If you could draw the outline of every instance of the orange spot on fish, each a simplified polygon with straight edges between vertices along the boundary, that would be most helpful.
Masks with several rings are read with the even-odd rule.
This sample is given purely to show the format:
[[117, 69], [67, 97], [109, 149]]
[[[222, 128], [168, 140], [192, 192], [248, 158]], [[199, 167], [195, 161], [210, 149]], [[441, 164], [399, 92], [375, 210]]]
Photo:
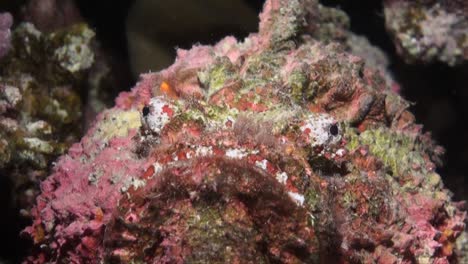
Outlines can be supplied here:
[[34, 243], [37, 244], [43, 241], [45, 237], [45, 233], [44, 229], [42, 225], [37, 225], [34, 230], [34, 234], [33, 235], [34, 239]]
[[171, 98], [176, 99], [178, 98], [178, 94], [177, 93], [167, 82], [163, 81], [160, 86], [160, 90], [161, 94], [164, 94]]
[[95, 212], [94, 218], [96, 218], [94, 219], [101, 222], [103, 220], [104, 214], [101, 208], [99, 207], [98, 207]]
[[308, 107], [309, 110], [314, 113], [318, 113], [323, 112], [323, 110], [320, 106], [313, 104], [309, 104]]

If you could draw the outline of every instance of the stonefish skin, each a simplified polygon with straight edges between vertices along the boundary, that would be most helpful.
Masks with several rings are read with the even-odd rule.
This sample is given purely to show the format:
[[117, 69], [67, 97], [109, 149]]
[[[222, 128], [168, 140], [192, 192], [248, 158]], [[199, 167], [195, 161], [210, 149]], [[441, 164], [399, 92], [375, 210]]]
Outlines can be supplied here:
[[381, 72], [366, 66], [364, 59], [345, 52], [337, 43], [324, 44], [303, 32], [307, 15], [317, 7], [316, 1], [272, 0], [266, 2], [262, 13], [259, 33], [251, 35], [241, 43], [229, 36], [214, 46], [195, 46], [190, 50], [178, 50], [178, 58], [171, 67], [158, 73], [145, 74], [133, 89], [120, 95], [114, 107], [101, 113], [85, 137], [57, 161], [53, 174], [43, 182], [41, 194], [33, 211], [34, 223], [24, 231], [34, 240], [36, 248], [26, 262], [31, 263], [387, 263], [456, 263], [461, 257], [457, 240], [464, 230], [465, 213], [461, 204], [453, 202], [435, 170], [441, 151], [414, 121], [414, 117], [407, 109], [408, 103], [393, 91]]

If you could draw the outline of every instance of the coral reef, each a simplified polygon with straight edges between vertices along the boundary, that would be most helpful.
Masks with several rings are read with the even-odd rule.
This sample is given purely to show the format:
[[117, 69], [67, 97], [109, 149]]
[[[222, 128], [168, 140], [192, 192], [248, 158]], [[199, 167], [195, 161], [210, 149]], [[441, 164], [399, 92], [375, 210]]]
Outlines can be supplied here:
[[[19, 209], [26, 209], [21, 212], [27, 215], [39, 190], [38, 186], [40, 181], [50, 174], [50, 170], [53, 161], [67, 150], [70, 145], [78, 140], [81, 135], [82, 117], [81, 89], [85, 86], [88, 71], [94, 63], [94, 53], [90, 45], [95, 33], [84, 24], [79, 24], [46, 34], [36, 29], [34, 25], [29, 23], [21, 23], [12, 33], [8, 43], [1, 39], [0, 48], [11, 46], [0, 60], [0, 172], [12, 180]], [[7, 25], [12, 23], [4, 23], [2, 18], [2, 24]]]
[[20, 20], [27, 21], [19, 24], [16, 29], [9, 31], [12, 24], [12, 17], [9, 13], [0, 15], [0, 174], [9, 178], [12, 185], [12, 206], [24, 216], [29, 217], [29, 212], [40, 190], [39, 183], [50, 174], [54, 161], [82, 136], [83, 132], [99, 112], [112, 104], [112, 99], [116, 93], [116, 78], [111, 77], [111, 73], [117, 76], [108, 55], [103, 52], [95, 38], [95, 33], [84, 23], [73, 1], [42, 1], [30, 0], [23, 6]]
[[398, 51], [407, 62], [422, 62], [426, 63], [436, 61], [440, 61], [452, 66], [466, 61], [468, 57], [468, 2], [457, 0], [440, 1], [428, 0], [419, 0], [415, 1], [401, 0], [384, 0], [384, 11], [387, 29], [392, 36]]
[[[379, 67], [386, 62], [366, 63], [366, 59], [349, 53], [345, 41], [322, 36], [336, 36], [335, 30], [314, 30], [314, 20], [320, 7], [315, 0], [268, 0], [260, 17], [259, 31], [239, 43], [234, 37], [226, 37], [214, 46], [195, 45], [191, 50], [178, 49], [176, 63], [161, 72], [142, 75], [140, 81], [131, 91], [119, 94], [115, 107], [102, 112], [84, 137], [59, 159], [52, 174], [41, 185], [42, 191], [32, 212], [34, 223], [23, 232], [31, 237], [36, 246], [33, 253], [26, 261], [33, 263], [176, 263], [191, 262], [216, 263], [456, 263], [462, 247], [459, 238], [465, 228], [463, 204], [453, 202], [435, 170], [443, 151], [415, 121], [408, 109], [409, 103], [394, 92], [393, 82]], [[59, 63], [67, 69], [75, 69], [75, 63]]]
[[[93, 121], [98, 112], [112, 105], [115, 97], [118, 93], [119, 85], [125, 82], [116, 82], [122, 74], [117, 72], [116, 62], [112, 60], [110, 54], [101, 47], [103, 44], [96, 40], [93, 34], [92, 40], [88, 44], [86, 48], [87, 53], [79, 54], [72, 54], [76, 59], [85, 58], [89, 58], [92, 51], [93, 63], [84, 72], [79, 89], [79, 95], [84, 105], [83, 119], [86, 127]], [[40, 31], [47, 34], [60, 31], [67, 30], [73, 27], [85, 23], [74, 0], [30, 0], [21, 8], [22, 12], [22, 20], [31, 23]]]

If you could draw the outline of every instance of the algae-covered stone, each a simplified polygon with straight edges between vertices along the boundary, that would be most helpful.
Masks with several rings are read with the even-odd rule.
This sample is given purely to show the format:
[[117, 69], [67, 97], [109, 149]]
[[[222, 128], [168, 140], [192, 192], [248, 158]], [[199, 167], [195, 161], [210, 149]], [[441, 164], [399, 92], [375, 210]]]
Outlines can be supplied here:
[[451, 66], [457, 65], [463, 63], [468, 57], [468, 5], [466, 1], [415, 1], [399, 0], [397, 1], [385, 1], [384, 10], [386, 26], [394, 41], [398, 51], [403, 58], [409, 63], [420, 62], [428, 63], [438, 61], [445, 63]]
[[[91, 44], [94, 34], [86, 25], [80, 24], [49, 33], [42, 33], [29, 23], [22, 23], [12, 31], [10, 49], [0, 61], [0, 172], [11, 178], [15, 190], [21, 189], [16, 198], [20, 203], [16, 205], [21, 209], [29, 209], [35, 196], [39, 191], [37, 182], [48, 175], [53, 163], [57, 157], [65, 152], [71, 144], [81, 135], [82, 119], [82, 108], [81, 91], [85, 85], [86, 75], [94, 62], [94, 57]], [[29, 210], [21, 210], [27, 215]]]
[[58, 41], [62, 43], [61, 47], [56, 48], [54, 52], [55, 57], [62, 67], [72, 73], [88, 69], [91, 67], [94, 61], [94, 53], [90, 44], [95, 35], [95, 33], [87, 27], [82, 25], [76, 27], [78, 28], [51, 36], [54, 41]]
[[364, 145], [369, 147], [369, 151], [376, 156], [390, 169], [391, 173], [397, 177], [410, 172], [414, 167], [421, 168], [425, 162], [424, 156], [425, 154], [425, 150], [421, 143], [418, 143], [418, 139], [411, 135], [386, 130], [381, 128], [369, 129], [358, 135], [352, 134], [348, 143], [348, 147], [352, 150]]

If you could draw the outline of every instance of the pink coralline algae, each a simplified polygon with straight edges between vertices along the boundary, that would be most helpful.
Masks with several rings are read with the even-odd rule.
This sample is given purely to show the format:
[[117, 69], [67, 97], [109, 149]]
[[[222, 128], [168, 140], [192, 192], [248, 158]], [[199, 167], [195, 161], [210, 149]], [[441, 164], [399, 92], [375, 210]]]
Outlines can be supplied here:
[[120, 94], [114, 107], [101, 113], [85, 136], [57, 161], [53, 174], [42, 183], [42, 192], [32, 213], [35, 222], [23, 232], [32, 238], [36, 246], [26, 263], [339, 263], [456, 263], [460, 256], [458, 239], [465, 229], [463, 203], [454, 203], [435, 170], [442, 152], [416, 122], [408, 109], [409, 104], [393, 91], [384, 73], [366, 65], [363, 59], [345, 51], [342, 45], [333, 41], [328, 44], [308, 34], [311, 21], [308, 14], [317, 11], [316, 1], [270, 0], [265, 3], [258, 34], [252, 34], [241, 43], [229, 36], [213, 46], [195, 46], [190, 50], [179, 50], [174, 64], [161, 72], [142, 75], [140, 81], [131, 91]]

